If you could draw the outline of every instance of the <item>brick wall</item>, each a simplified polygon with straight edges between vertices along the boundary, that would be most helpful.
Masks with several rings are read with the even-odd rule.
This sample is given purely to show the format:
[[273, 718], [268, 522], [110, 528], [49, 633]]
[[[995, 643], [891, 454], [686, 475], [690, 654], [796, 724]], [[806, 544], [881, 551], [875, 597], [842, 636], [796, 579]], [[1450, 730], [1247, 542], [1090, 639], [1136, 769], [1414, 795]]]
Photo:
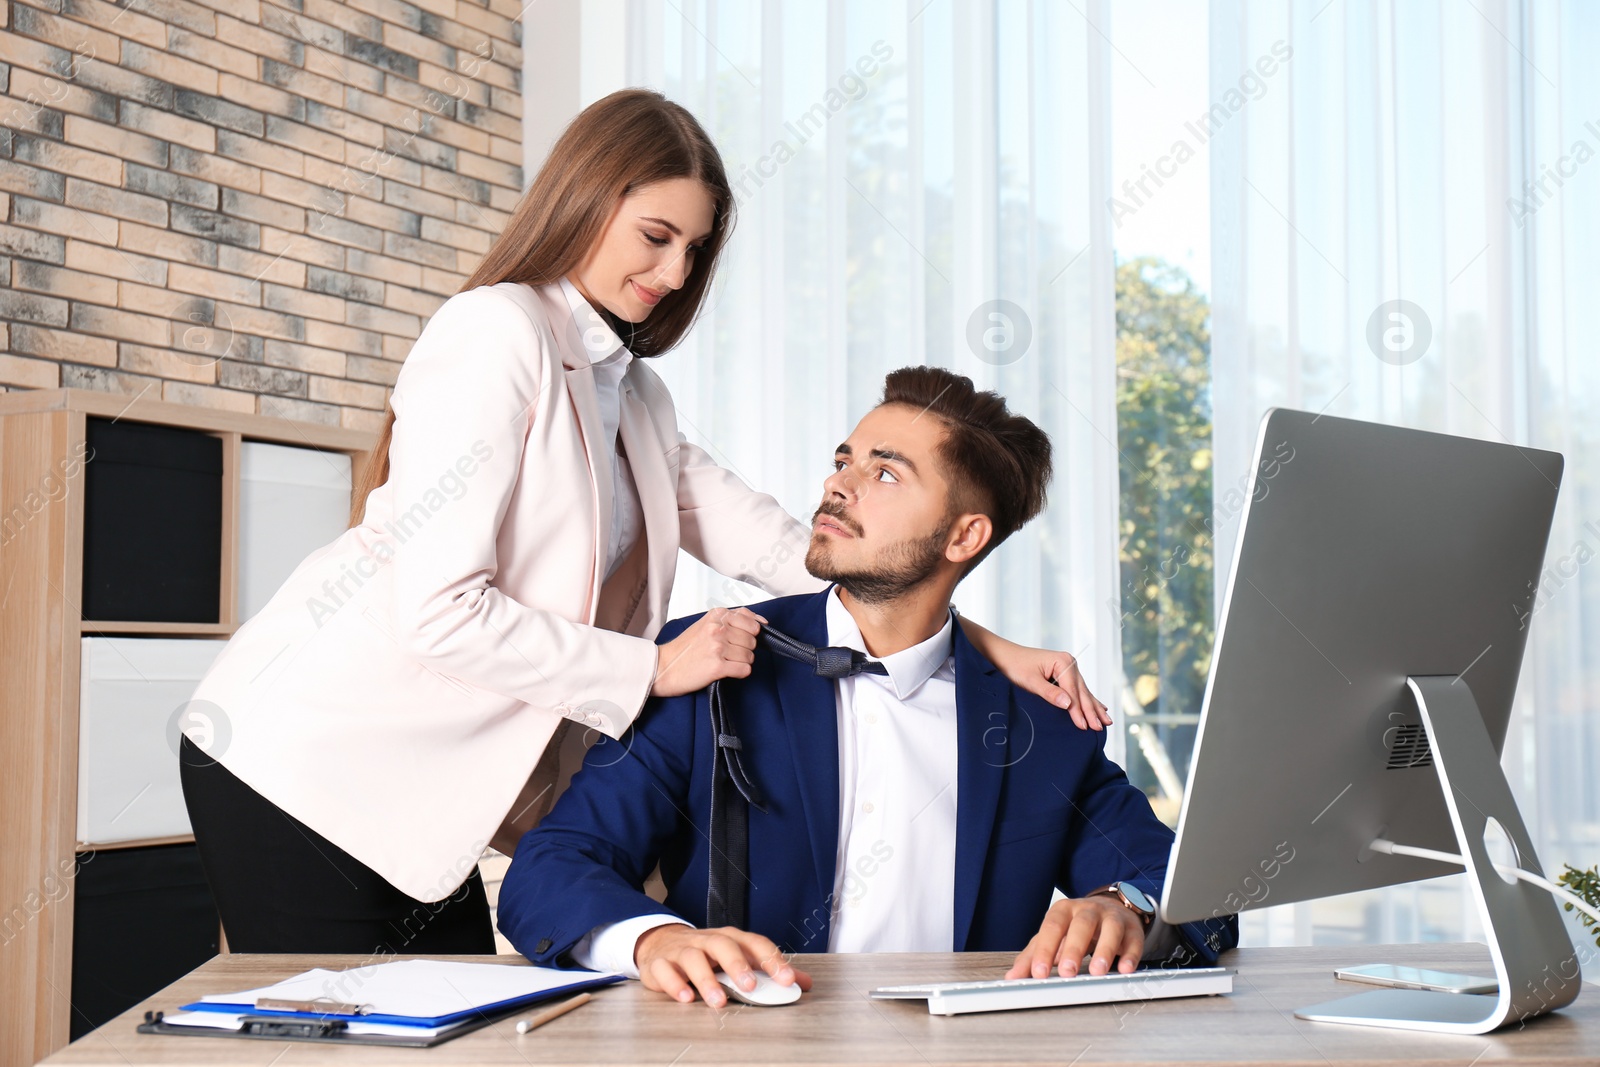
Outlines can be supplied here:
[[398, 368], [428, 316], [462, 284], [509, 217], [522, 189], [520, 0], [54, 0], [0, 0], [0, 375], [2, 389], [77, 387], [375, 430]]

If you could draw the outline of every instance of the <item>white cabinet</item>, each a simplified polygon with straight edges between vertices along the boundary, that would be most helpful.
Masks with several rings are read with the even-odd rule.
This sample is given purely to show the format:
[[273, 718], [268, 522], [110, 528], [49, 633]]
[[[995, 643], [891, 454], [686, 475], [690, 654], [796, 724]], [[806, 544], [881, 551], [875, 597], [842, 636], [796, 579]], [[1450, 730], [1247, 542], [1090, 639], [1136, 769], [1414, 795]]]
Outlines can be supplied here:
[[347, 528], [351, 499], [351, 459], [347, 454], [250, 441], [241, 444], [239, 615], [241, 623], [257, 613], [308, 554], [332, 542]]
[[77, 829], [78, 842], [93, 845], [184, 835], [191, 831], [180, 785], [176, 744], [177, 719], [226, 641], [210, 639], [118, 637], [87, 637], [82, 639], [80, 704]]

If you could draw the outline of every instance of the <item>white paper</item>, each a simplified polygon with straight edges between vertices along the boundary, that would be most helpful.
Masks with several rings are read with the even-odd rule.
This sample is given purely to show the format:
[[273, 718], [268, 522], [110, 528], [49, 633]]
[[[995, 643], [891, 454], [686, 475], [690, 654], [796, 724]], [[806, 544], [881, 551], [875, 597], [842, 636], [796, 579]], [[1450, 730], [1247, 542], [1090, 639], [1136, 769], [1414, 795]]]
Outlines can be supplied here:
[[386, 963], [340, 971], [317, 968], [270, 986], [233, 993], [211, 994], [200, 998], [207, 1003], [254, 1005], [260, 997], [305, 1001], [321, 998], [339, 1003], [369, 1005], [371, 1014], [432, 1018], [480, 1008], [605, 976], [611, 972], [416, 959]]

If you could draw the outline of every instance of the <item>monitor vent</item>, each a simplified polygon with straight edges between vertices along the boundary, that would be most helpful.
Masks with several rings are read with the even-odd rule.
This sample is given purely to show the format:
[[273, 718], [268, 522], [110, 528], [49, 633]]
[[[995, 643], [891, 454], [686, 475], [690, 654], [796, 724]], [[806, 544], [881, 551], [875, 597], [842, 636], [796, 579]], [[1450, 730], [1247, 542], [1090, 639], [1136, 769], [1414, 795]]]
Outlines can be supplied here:
[[1432, 766], [1431, 748], [1424, 726], [1419, 723], [1401, 725], [1395, 728], [1387, 763], [1387, 769], [1402, 769]]

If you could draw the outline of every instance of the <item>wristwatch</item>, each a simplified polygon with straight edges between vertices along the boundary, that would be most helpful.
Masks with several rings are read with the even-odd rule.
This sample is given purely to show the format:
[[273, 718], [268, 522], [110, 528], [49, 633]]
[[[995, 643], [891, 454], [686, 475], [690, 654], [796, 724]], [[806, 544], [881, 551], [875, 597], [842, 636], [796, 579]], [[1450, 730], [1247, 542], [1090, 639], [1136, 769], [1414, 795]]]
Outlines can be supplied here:
[[1145, 893], [1132, 883], [1124, 881], [1117, 881], [1091, 891], [1086, 897], [1104, 895], [1112, 897], [1139, 916], [1145, 930], [1149, 929], [1156, 915], [1156, 908]]

